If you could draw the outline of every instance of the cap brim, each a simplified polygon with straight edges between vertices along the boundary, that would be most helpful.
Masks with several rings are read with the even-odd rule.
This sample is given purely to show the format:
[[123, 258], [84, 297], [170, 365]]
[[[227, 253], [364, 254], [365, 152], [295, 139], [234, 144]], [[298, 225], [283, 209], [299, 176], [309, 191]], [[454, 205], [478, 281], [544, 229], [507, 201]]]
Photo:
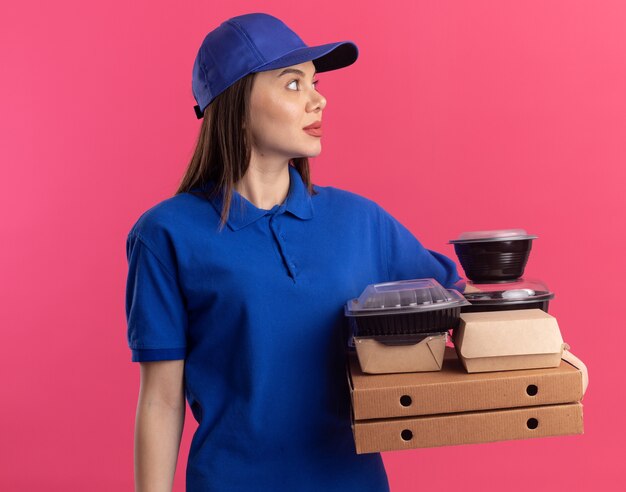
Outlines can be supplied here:
[[313, 61], [316, 68], [317, 73], [334, 70], [348, 66], [354, 63], [358, 57], [358, 47], [352, 42], [348, 41], [344, 41], [312, 47], [301, 48], [293, 51], [283, 56], [264, 65], [257, 67], [253, 72], [267, 71], [298, 64], [308, 61]]

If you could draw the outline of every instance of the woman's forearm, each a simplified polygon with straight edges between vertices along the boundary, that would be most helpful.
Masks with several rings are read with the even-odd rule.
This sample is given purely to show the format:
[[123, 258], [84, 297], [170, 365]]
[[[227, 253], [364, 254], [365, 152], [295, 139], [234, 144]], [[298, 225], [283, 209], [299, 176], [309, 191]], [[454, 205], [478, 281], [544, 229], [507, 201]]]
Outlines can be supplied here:
[[181, 405], [172, 406], [166, 402], [143, 397], [140, 391], [136, 415], [134, 459], [135, 473], [135, 492], [171, 492], [176, 468], [185, 415], [184, 398]]

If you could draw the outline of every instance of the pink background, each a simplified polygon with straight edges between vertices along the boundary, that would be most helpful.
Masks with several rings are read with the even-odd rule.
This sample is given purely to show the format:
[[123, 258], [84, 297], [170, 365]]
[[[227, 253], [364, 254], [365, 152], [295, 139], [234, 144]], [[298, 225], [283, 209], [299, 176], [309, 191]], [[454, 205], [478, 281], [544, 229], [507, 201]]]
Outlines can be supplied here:
[[[206, 33], [228, 17], [261, 10], [283, 19], [310, 45], [350, 39], [360, 47], [360, 58], [352, 67], [320, 75], [319, 89], [327, 98], [322, 154], [311, 161], [316, 184], [337, 186], [372, 198], [398, 218], [427, 246], [456, 258], [448, 240], [467, 230], [522, 227], [536, 236], [526, 275], [544, 280], [557, 296], [550, 306], [572, 351], [588, 364], [591, 384], [584, 400], [585, 435], [384, 453], [392, 491], [433, 490], [591, 490], [617, 490], [623, 481], [625, 395], [620, 360], [624, 337], [623, 306], [626, 129], [626, 5], [620, 1], [413, 1], [349, 3], [272, 1], [254, 2], [85, 2], [59, 2], [9, 2], [0, 11], [0, 48], [2, 52], [1, 117], [2, 307], [0, 350], [0, 489], [13, 491], [132, 490], [134, 417], [139, 385], [139, 365], [131, 363], [125, 337], [124, 291], [126, 278], [125, 236], [142, 211], [173, 194], [190, 158], [200, 123], [194, 116], [190, 77], [195, 54]], [[195, 423], [188, 412], [174, 490], [183, 491], [186, 457]]]

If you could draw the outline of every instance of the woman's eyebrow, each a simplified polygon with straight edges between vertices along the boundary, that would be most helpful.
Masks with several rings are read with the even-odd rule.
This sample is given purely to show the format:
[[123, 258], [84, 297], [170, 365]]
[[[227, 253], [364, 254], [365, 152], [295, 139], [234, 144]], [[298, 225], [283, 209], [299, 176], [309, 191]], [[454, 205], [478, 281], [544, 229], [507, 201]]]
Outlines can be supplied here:
[[[282, 75], [290, 73], [294, 73], [299, 75], [303, 77], [305, 77], [306, 74], [302, 71], [298, 69], [289, 68], [285, 68], [281, 73], [277, 75], [277, 78], [282, 76]], [[316, 76], [316, 71], [314, 71], [312, 77]]]

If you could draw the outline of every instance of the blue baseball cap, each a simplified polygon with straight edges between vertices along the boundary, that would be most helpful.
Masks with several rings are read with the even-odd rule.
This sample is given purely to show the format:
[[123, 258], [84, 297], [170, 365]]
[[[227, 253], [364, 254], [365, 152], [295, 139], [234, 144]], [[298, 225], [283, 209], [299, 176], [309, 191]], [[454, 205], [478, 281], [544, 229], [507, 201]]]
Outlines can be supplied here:
[[198, 120], [203, 118], [205, 108], [221, 93], [238, 80], [251, 73], [272, 70], [313, 60], [317, 73], [343, 68], [354, 63], [358, 57], [358, 48], [352, 41], [337, 42], [311, 47], [307, 46], [297, 34], [278, 18], [264, 13], [251, 13], [230, 18], [207, 34], [198, 52], [193, 66], [192, 91], [197, 104], [194, 108]]

